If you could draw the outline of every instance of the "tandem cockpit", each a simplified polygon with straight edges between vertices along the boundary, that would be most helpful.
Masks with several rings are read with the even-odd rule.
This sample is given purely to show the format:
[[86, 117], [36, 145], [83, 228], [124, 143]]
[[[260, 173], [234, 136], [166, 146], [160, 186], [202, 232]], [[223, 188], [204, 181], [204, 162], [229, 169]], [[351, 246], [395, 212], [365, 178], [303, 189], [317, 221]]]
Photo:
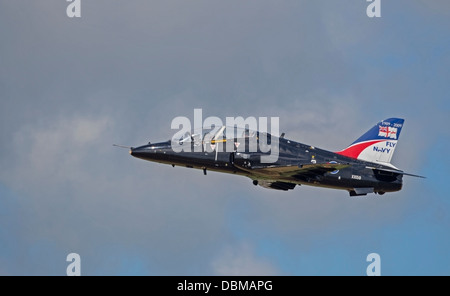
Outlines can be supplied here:
[[[179, 138], [175, 135], [172, 141], [177, 141], [181, 145], [189, 143], [193, 143], [194, 145], [209, 144], [225, 143], [231, 139], [235, 142], [240, 142], [244, 140], [250, 141], [251, 140], [258, 141], [260, 133], [259, 132], [245, 128], [233, 127], [221, 126], [208, 130], [192, 131], [194, 132], [187, 131]], [[266, 133], [261, 133], [263, 135], [268, 139], [270, 144], [271, 135]]]

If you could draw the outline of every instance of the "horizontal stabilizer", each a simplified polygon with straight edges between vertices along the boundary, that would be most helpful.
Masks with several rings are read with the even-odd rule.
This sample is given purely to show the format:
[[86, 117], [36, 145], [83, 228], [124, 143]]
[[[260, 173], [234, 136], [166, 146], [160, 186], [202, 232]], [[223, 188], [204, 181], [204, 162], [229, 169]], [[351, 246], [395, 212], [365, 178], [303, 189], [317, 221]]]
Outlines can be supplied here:
[[367, 168], [384, 172], [386, 172], [398, 174], [409, 176], [421, 178], [425, 178], [427, 177], [408, 173], [399, 170], [384, 168], [371, 167], [367, 166], [366, 168]]

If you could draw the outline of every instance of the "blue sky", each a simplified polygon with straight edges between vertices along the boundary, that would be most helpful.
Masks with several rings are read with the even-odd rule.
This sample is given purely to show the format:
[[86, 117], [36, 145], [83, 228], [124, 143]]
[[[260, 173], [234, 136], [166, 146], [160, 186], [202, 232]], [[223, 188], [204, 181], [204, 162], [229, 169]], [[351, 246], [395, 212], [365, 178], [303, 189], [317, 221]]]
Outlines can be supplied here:
[[[450, 275], [450, 203], [447, 190], [449, 159], [445, 156], [450, 140], [448, 125], [450, 82], [450, 3], [443, 0], [382, 0], [382, 18], [371, 19], [366, 16], [367, 2], [362, 0], [278, 1], [141, 1], [113, 2], [105, 0], [82, 1], [81, 19], [69, 19], [65, 12], [68, 1], [47, 0], [37, 3], [26, 1], [4, 1], [0, 2], [0, 193], [0, 275], [65, 275], [67, 253], [80, 253], [82, 275], [365, 275], [369, 252], [381, 254], [381, 275]], [[247, 178], [172, 167], [131, 158], [126, 151], [112, 147], [113, 143], [135, 145], [168, 139], [173, 133], [169, 125], [175, 116], [193, 117], [194, 108], [203, 108], [203, 117], [278, 116], [287, 138], [334, 151], [344, 148], [380, 120], [391, 117], [404, 117], [406, 122], [392, 163], [407, 172], [425, 175], [427, 179], [405, 177], [403, 190], [395, 193], [358, 199], [348, 197], [347, 192], [301, 186], [290, 192], [280, 192], [253, 186]]]

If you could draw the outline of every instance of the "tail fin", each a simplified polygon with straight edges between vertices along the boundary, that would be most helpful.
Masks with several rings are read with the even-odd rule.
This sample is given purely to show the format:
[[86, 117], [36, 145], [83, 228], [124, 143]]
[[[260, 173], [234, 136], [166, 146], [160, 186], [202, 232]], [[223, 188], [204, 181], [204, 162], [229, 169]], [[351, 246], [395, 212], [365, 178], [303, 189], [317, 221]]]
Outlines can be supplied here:
[[404, 119], [396, 118], [390, 118], [378, 123], [367, 132], [345, 149], [335, 153], [348, 157], [371, 162], [378, 163], [393, 167], [390, 163], [396, 147], [404, 121]]

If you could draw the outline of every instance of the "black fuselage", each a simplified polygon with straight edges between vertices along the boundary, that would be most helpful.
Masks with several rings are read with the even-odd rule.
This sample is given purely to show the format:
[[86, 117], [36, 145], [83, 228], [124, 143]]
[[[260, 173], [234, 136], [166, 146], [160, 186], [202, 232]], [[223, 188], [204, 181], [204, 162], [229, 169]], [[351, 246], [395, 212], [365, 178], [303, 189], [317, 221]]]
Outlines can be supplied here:
[[[278, 145], [279, 149], [277, 161], [270, 164], [260, 163], [260, 156], [269, 153], [263, 153], [259, 150], [250, 153], [249, 148], [244, 139], [234, 139], [234, 143], [241, 143], [244, 147], [243, 151], [223, 152], [211, 151], [203, 142], [200, 147], [194, 147], [194, 142], [186, 143], [185, 151], [179, 152], [174, 152], [170, 141], [146, 145], [131, 149], [130, 154], [135, 157], [150, 161], [204, 170], [205, 175], [207, 170], [246, 176], [252, 179], [254, 184], [269, 188], [283, 190], [293, 189], [297, 185], [307, 185], [347, 190], [351, 196], [364, 195], [373, 192], [381, 194], [402, 190], [402, 174], [380, 170], [387, 167], [369, 162], [358, 160], [283, 138], [278, 138]], [[301, 168], [306, 165], [316, 164], [317, 163], [334, 163], [345, 164], [342, 169], [325, 171], [313, 168], [305, 171], [299, 169], [300, 173], [280, 174], [267, 174], [271, 167], [288, 167]], [[269, 169], [267, 170], [252, 170], [256, 167]]]

